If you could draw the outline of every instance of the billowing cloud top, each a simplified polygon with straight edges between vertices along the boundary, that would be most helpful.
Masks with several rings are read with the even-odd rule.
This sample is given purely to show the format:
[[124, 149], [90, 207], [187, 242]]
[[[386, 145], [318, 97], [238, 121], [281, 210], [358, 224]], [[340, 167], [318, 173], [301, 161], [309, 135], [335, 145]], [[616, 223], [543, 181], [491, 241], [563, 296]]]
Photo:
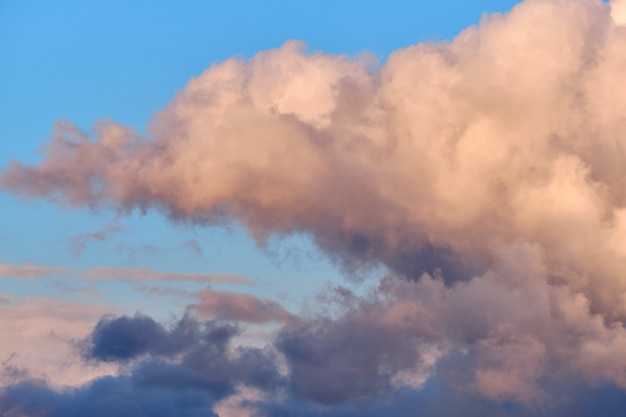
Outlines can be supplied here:
[[[43, 164], [33, 167], [14, 162], [2, 176], [3, 187], [16, 193], [49, 197], [76, 205], [112, 205], [123, 209], [160, 207], [176, 217], [202, 221], [217, 221], [225, 216], [244, 222], [256, 237], [302, 230], [311, 233], [323, 248], [346, 259], [382, 260], [398, 272], [419, 276], [432, 256], [443, 252], [441, 264], [456, 254], [477, 268], [489, 260], [492, 244], [522, 239], [542, 245], [551, 261], [554, 277], [590, 295], [595, 307], [613, 318], [626, 318], [625, 283], [620, 277], [626, 253], [626, 205], [624, 151], [626, 93], [621, 87], [625, 72], [626, 43], [623, 27], [613, 24], [610, 7], [597, 1], [531, 1], [519, 5], [508, 16], [487, 16], [479, 27], [467, 29], [451, 43], [422, 44], [393, 53], [382, 67], [366, 56], [357, 59], [320, 53], [306, 54], [299, 43], [289, 42], [279, 49], [260, 53], [248, 62], [233, 59], [213, 66], [189, 84], [153, 121], [150, 138], [141, 138], [132, 130], [104, 120], [94, 128], [95, 140], [68, 123], [58, 123]], [[422, 252], [426, 245], [434, 246], [436, 254]]]
[[[91, 136], [67, 122], [58, 123], [42, 164], [32, 167], [14, 161], [2, 175], [2, 187], [13, 193], [47, 198], [77, 206], [112, 206], [121, 210], [158, 208], [176, 219], [201, 222], [241, 221], [257, 239], [303, 231], [349, 271], [380, 262], [405, 281], [383, 281], [377, 300], [364, 301], [340, 319], [288, 325], [277, 342], [291, 368], [295, 393], [329, 404], [380, 391], [409, 378], [400, 371], [405, 365], [426, 379], [424, 352], [452, 353], [443, 369], [462, 368], [473, 393], [492, 400], [535, 404], [547, 400], [548, 385], [571, 378], [626, 386], [626, 163], [626, 35], [623, 0], [606, 4], [596, 0], [527, 0], [505, 15], [485, 16], [479, 26], [467, 29], [450, 42], [417, 45], [391, 54], [383, 66], [367, 55], [354, 58], [307, 51], [301, 43], [289, 42], [277, 50], [261, 52], [248, 61], [233, 59], [213, 66], [189, 83], [153, 121], [147, 137], [107, 120], [96, 125]], [[336, 386], [324, 384], [322, 371], [339, 370]], [[367, 343], [369, 333], [383, 335], [391, 344]], [[342, 348], [364, 352], [360, 362]], [[332, 354], [337, 362], [316, 357]], [[354, 375], [363, 378], [351, 385]]]

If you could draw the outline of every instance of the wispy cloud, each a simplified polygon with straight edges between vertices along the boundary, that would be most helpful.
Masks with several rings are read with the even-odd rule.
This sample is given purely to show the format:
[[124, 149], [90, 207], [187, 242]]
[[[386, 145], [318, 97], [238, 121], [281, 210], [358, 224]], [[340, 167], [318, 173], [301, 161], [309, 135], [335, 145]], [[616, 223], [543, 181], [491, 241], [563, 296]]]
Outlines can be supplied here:
[[202, 248], [199, 243], [195, 240], [191, 239], [185, 242], [184, 242], [182, 246], [186, 249], [190, 251], [195, 255], [199, 257], [201, 257], [205, 254]]
[[231, 274], [203, 274], [185, 273], [163, 272], [142, 268], [125, 268], [99, 267], [87, 270], [83, 273], [86, 279], [101, 280], [112, 279], [134, 281], [174, 281], [221, 284], [253, 285], [253, 281], [243, 276]]
[[68, 248], [73, 255], [78, 256], [86, 249], [87, 245], [91, 243], [104, 241], [113, 234], [121, 232], [124, 230], [123, 226], [118, 222], [112, 222], [103, 229], [95, 232], [82, 234], [72, 237], [68, 243]]
[[148, 244], [132, 245], [122, 242], [120, 242], [115, 246], [115, 250], [125, 256], [127, 262], [132, 264], [136, 263], [140, 259], [144, 258], [149, 259], [162, 255], [164, 253], [164, 249], [156, 246], [152, 244]]
[[9, 278], [24, 278], [31, 279], [55, 277], [76, 272], [75, 270], [58, 266], [24, 265], [0, 264], [0, 277]]
[[208, 274], [186, 273], [165, 272], [142, 268], [99, 267], [83, 270], [53, 266], [0, 264], [0, 278], [22, 278], [29, 279], [66, 277], [67, 278], [93, 281], [112, 280], [135, 281], [170, 281], [191, 282], [213, 284], [253, 285], [253, 281], [243, 276], [231, 274]]

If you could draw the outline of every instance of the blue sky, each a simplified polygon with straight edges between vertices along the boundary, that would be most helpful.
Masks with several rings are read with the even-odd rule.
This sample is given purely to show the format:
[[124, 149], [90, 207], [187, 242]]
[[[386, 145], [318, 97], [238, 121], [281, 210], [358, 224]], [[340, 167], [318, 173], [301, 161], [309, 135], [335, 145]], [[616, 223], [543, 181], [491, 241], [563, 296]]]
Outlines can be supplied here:
[[418, 411], [432, 415], [557, 416], [615, 415], [626, 403], [626, 231], [625, 162], [626, 0], [586, 0], [385, 1], [246, 2], [85, 1], [69, 0], [58, 2], [0, 1], [0, 414], [49, 412], [50, 417], [87, 415], [172, 416], [409, 416]]

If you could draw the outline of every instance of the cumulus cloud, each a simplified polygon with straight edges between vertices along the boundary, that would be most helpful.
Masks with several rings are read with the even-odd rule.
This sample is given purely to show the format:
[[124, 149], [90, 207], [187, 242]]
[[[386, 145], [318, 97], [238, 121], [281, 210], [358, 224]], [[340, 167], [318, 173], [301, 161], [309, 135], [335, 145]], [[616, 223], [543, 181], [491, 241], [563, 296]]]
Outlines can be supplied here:
[[234, 59], [213, 66], [187, 85], [149, 127], [150, 137], [141, 137], [132, 129], [105, 120], [93, 128], [94, 141], [70, 122], [58, 122], [42, 164], [28, 167], [14, 160], [1, 177], [4, 189], [18, 194], [44, 197], [78, 206], [111, 205], [121, 210], [161, 208], [175, 218], [201, 222], [222, 222], [226, 218], [240, 220], [260, 240], [274, 233], [305, 232], [332, 255], [353, 267], [363, 261], [382, 261], [398, 272], [416, 278], [441, 266], [447, 279], [467, 278], [490, 262], [492, 243], [520, 238], [543, 245], [552, 259], [552, 272], [589, 294], [594, 307], [613, 319], [624, 319], [626, 286], [619, 276], [624, 269], [626, 222], [622, 144], [626, 98], [622, 91], [625, 45], [623, 30], [613, 23], [610, 6], [595, 0], [531, 0], [517, 6], [510, 14], [489, 16], [448, 43], [421, 44], [391, 53], [385, 65], [377, 65], [367, 56], [358, 58], [306, 52], [300, 43], [289, 42], [279, 49], [260, 53], [247, 62]]
[[[198, 334], [197, 324], [193, 321], [184, 319], [177, 323], [174, 329], [168, 331], [161, 325], [148, 316], [137, 315], [133, 317], [122, 316], [117, 318], [109, 317], [103, 317], [97, 324], [84, 350], [85, 357], [89, 359], [96, 358], [103, 361], [127, 361], [146, 354], [171, 356], [183, 350], [189, 343], [189, 338], [194, 339]], [[225, 328], [221, 332], [227, 337], [235, 331]]]
[[615, 23], [621, 25], [626, 25], [626, 2], [623, 0], [613, 0], [610, 2], [611, 8], [611, 15]]
[[365, 397], [379, 396], [403, 386], [420, 390], [430, 379], [440, 379], [452, 391], [490, 400], [496, 403], [511, 402], [524, 405], [530, 411], [554, 406], [556, 410], [565, 405], [556, 401], [554, 394], [560, 390], [567, 391], [571, 381], [585, 381], [590, 384], [612, 384], [625, 390], [626, 360], [626, 328], [609, 324], [600, 315], [590, 311], [590, 302], [584, 295], [570, 291], [567, 287], [550, 285], [541, 251], [537, 247], [522, 243], [502, 248], [493, 268], [481, 275], [447, 288], [442, 277], [424, 275], [416, 283], [388, 276], [368, 297], [360, 298], [343, 294], [333, 299], [343, 308], [339, 318], [320, 316], [281, 330], [275, 345], [285, 356], [290, 368], [295, 393], [325, 404], [342, 403]]
[[[261, 242], [273, 235], [308, 234], [322, 250], [350, 272], [383, 263], [391, 274], [365, 299], [345, 294], [339, 313], [281, 321], [277, 305], [241, 295], [206, 292], [196, 308], [225, 311], [238, 320], [249, 321], [253, 314], [286, 323], [273, 345], [289, 369], [284, 402], [269, 402], [259, 408], [280, 416], [305, 404], [324, 404], [302, 415], [355, 415], [356, 402], [381, 411], [367, 399], [399, 394], [387, 405], [399, 415], [407, 414], [407, 398], [422, 398], [424, 413], [480, 415], [534, 415], [547, 408], [555, 415], [574, 415], [608, 392], [614, 404], [623, 404], [626, 387], [626, 163], [626, 89], [626, 43], [621, 0], [526, 0], [504, 15], [485, 16], [479, 25], [468, 28], [450, 42], [420, 44], [393, 52], [382, 65], [366, 55], [354, 58], [307, 51], [301, 43], [289, 42], [277, 50], [261, 52], [248, 61], [233, 59], [214, 65], [189, 83], [153, 121], [146, 136], [110, 121], [98, 122], [90, 136], [69, 122], [58, 122], [42, 163], [33, 167], [14, 161], [2, 174], [2, 187], [10, 192], [80, 207], [111, 206], [121, 211], [158, 209], [177, 220], [209, 224], [238, 220]], [[128, 376], [129, 385], [183, 372], [176, 365], [160, 362]], [[167, 341], [169, 333], [153, 322], [149, 336]], [[225, 392], [236, 393], [235, 384], [250, 384], [246, 378], [234, 378]], [[153, 347], [139, 347], [141, 354], [156, 355]], [[575, 393], [588, 392], [589, 398], [577, 398]], [[510, 410], [497, 405], [515, 404]]]
[[165, 358], [174, 357], [182, 353], [186, 353], [200, 345], [208, 344], [214, 348], [225, 352], [232, 338], [240, 335], [242, 331], [237, 321], [219, 319], [200, 321], [194, 316], [187, 314], [174, 323], [167, 326], [157, 322], [151, 317], [137, 313], [134, 317], [124, 316], [115, 317], [110, 315], [102, 317], [95, 326], [89, 337], [80, 343], [82, 354], [85, 359], [109, 362], [128, 362], [143, 357], [161, 357]]

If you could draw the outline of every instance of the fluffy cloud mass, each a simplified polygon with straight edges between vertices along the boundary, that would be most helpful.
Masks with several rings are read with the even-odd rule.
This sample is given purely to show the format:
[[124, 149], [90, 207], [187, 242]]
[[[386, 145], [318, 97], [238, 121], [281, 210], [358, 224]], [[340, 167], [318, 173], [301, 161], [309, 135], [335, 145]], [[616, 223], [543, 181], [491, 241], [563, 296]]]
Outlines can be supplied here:
[[[582, 415], [605, 399], [605, 407], [623, 407], [626, 400], [626, 94], [626, 32], [623, 0], [607, 4], [597, 0], [527, 0], [505, 15], [485, 16], [479, 26], [468, 28], [450, 42], [420, 44], [392, 53], [383, 65], [366, 55], [357, 58], [307, 52], [302, 44], [291, 42], [276, 50], [261, 52], [248, 61], [233, 59], [215, 65], [193, 80], [153, 120], [146, 137], [110, 121], [102, 121], [88, 134], [67, 122], [58, 122], [42, 164], [30, 167], [14, 161], [1, 175], [4, 190], [80, 207], [112, 207], [123, 211], [158, 209], [175, 219], [208, 224], [240, 221], [261, 242], [270, 236], [306, 233], [351, 275], [373, 265], [385, 265], [390, 273], [373, 293], [363, 299], [338, 288], [338, 314], [295, 318], [268, 301], [206, 292], [199, 307], [243, 321], [270, 320], [286, 322], [269, 349], [221, 360], [228, 389], [217, 395], [207, 386], [209, 408], [229, 394], [254, 389], [255, 411], [269, 415], [288, 415], [297, 408], [304, 415], [412, 415], [416, 410], [439, 415], [486, 415], [532, 415], [548, 409], [552, 415]], [[187, 376], [186, 353], [179, 365], [144, 358], [120, 383], [129, 391], [166, 375]], [[34, 387], [21, 385], [5, 389], [0, 408], [26, 410]], [[101, 380], [68, 396], [45, 391], [54, 405], [84, 398], [103, 388]], [[154, 322], [150, 333], [168, 340], [173, 336]], [[275, 360], [286, 372], [262, 373]], [[269, 377], [262, 383], [250, 382], [256, 371]], [[194, 375], [195, 389], [202, 390], [204, 375]], [[156, 353], [148, 347], [141, 351], [150, 358]]]

